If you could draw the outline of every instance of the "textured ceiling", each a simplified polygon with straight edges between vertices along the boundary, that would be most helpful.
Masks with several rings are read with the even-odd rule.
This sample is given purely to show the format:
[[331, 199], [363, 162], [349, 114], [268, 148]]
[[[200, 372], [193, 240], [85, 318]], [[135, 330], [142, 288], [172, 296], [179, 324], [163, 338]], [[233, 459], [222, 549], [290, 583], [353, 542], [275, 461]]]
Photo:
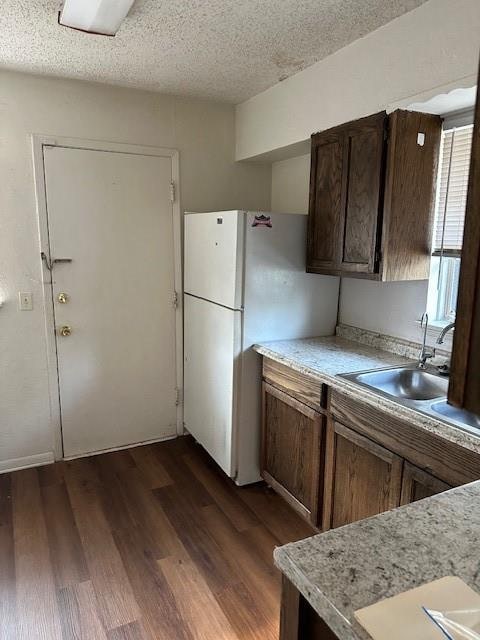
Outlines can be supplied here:
[[424, 0], [137, 0], [115, 38], [109, 38], [76, 32], [57, 25], [58, 0], [0, 0], [0, 66], [23, 71], [103, 82], [170, 93], [216, 99], [236, 103], [254, 95], [332, 53], [400, 15], [421, 5]]

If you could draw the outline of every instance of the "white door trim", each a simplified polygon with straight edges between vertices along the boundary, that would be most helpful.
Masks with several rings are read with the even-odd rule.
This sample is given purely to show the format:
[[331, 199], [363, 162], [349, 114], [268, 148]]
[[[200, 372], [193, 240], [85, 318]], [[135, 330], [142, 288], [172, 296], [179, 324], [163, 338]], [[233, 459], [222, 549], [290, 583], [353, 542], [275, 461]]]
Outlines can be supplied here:
[[[183, 411], [183, 293], [181, 258], [181, 231], [182, 225], [179, 192], [179, 152], [174, 149], [146, 146], [37, 134], [31, 134], [32, 146], [34, 178], [40, 248], [50, 259], [43, 147], [50, 146], [87, 150], [91, 150], [171, 158], [171, 165], [174, 200], [172, 204], [173, 215], [174, 251], [174, 284], [177, 295], [177, 305], [175, 311], [176, 368], [176, 385], [179, 391], [179, 401], [176, 414], [177, 434], [184, 434]], [[46, 337], [51, 429], [55, 459], [63, 459], [63, 452], [56, 344], [54, 332], [54, 312], [50, 272], [45, 267], [39, 254], [40, 267], [42, 274]]]

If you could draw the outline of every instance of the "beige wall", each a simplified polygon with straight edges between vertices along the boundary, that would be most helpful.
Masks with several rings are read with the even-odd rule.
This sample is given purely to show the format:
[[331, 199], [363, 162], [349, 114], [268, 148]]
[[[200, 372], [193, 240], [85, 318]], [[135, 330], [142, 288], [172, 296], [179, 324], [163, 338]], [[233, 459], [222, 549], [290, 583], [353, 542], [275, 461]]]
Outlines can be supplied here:
[[272, 211], [303, 214], [308, 214], [309, 173], [310, 171], [310, 154], [309, 154], [285, 160], [276, 162], [272, 164], [272, 181], [271, 204]]
[[[419, 340], [421, 335], [417, 321], [425, 310], [427, 297], [427, 281], [414, 282], [380, 283], [351, 278], [343, 278], [341, 286], [339, 316], [340, 322], [367, 329], [412, 340]], [[309, 187], [310, 155], [272, 163], [272, 209], [306, 214], [308, 210], [308, 191]]]
[[430, 0], [418, 8], [402, 16], [310, 67], [237, 106], [236, 133], [236, 154], [239, 159], [251, 158], [308, 139], [313, 132], [385, 109], [402, 107], [455, 87], [467, 87], [475, 85], [480, 43], [480, 0]]
[[[234, 162], [234, 110], [232, 106], [74, 81], [51, 79], [0, 71], [0, 295], [5, 304], [0, 310], [0, 469], [8, 466], [13, 458], [21, 464], [27, 456], [44, 456], [53, 450], [53, 437], [50, 424], [44, 316], [37, 214], [35, 203], [30, 134], [36, 133], [175, 148], [180, 151], [181, 205], [184, 210], [213, 210], [239, 208], [268, 210], [270, 206], [271, 170], [269, 166]], [[18, 312], [17, 295], [18, 291], [32, 291], [34, 296], [34, 311]]]

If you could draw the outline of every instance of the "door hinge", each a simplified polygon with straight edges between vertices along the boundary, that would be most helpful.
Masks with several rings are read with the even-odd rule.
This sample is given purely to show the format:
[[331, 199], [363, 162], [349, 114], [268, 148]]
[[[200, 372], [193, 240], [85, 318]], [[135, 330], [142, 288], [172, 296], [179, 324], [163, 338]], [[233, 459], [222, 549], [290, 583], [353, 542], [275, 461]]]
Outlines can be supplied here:
[[177, 309], [179, 305], [179, 297], [177, 292], [175, 290], [173, 293], [173, 300], [172, 300], [174, 309]]
[[175, 183], [172, 181], [170, 184], [170, 199], [173, 204], [175, 201], [176, 194]]
[[180, 388], [176, 387], [175, 390], [175, 405], [178, 406], [182, 403], [182, 393]]

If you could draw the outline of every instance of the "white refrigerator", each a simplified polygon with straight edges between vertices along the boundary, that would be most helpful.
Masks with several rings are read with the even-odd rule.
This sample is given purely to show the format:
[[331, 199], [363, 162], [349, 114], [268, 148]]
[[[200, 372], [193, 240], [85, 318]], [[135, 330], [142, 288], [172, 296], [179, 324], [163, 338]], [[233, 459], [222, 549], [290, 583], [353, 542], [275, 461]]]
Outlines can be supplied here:
[[229, 477], [240, 485], [260, 481], [259, 467], [261, 404], [261, 375], [260, 358], [251, 348], [256, 342], [334, 334], [337, 313], [338, 278], [305, 273], [306, 216], [291, 214], [265, 214], [243, 211], [185, 214], [184, 310], [184, 427], [207, 451]]

